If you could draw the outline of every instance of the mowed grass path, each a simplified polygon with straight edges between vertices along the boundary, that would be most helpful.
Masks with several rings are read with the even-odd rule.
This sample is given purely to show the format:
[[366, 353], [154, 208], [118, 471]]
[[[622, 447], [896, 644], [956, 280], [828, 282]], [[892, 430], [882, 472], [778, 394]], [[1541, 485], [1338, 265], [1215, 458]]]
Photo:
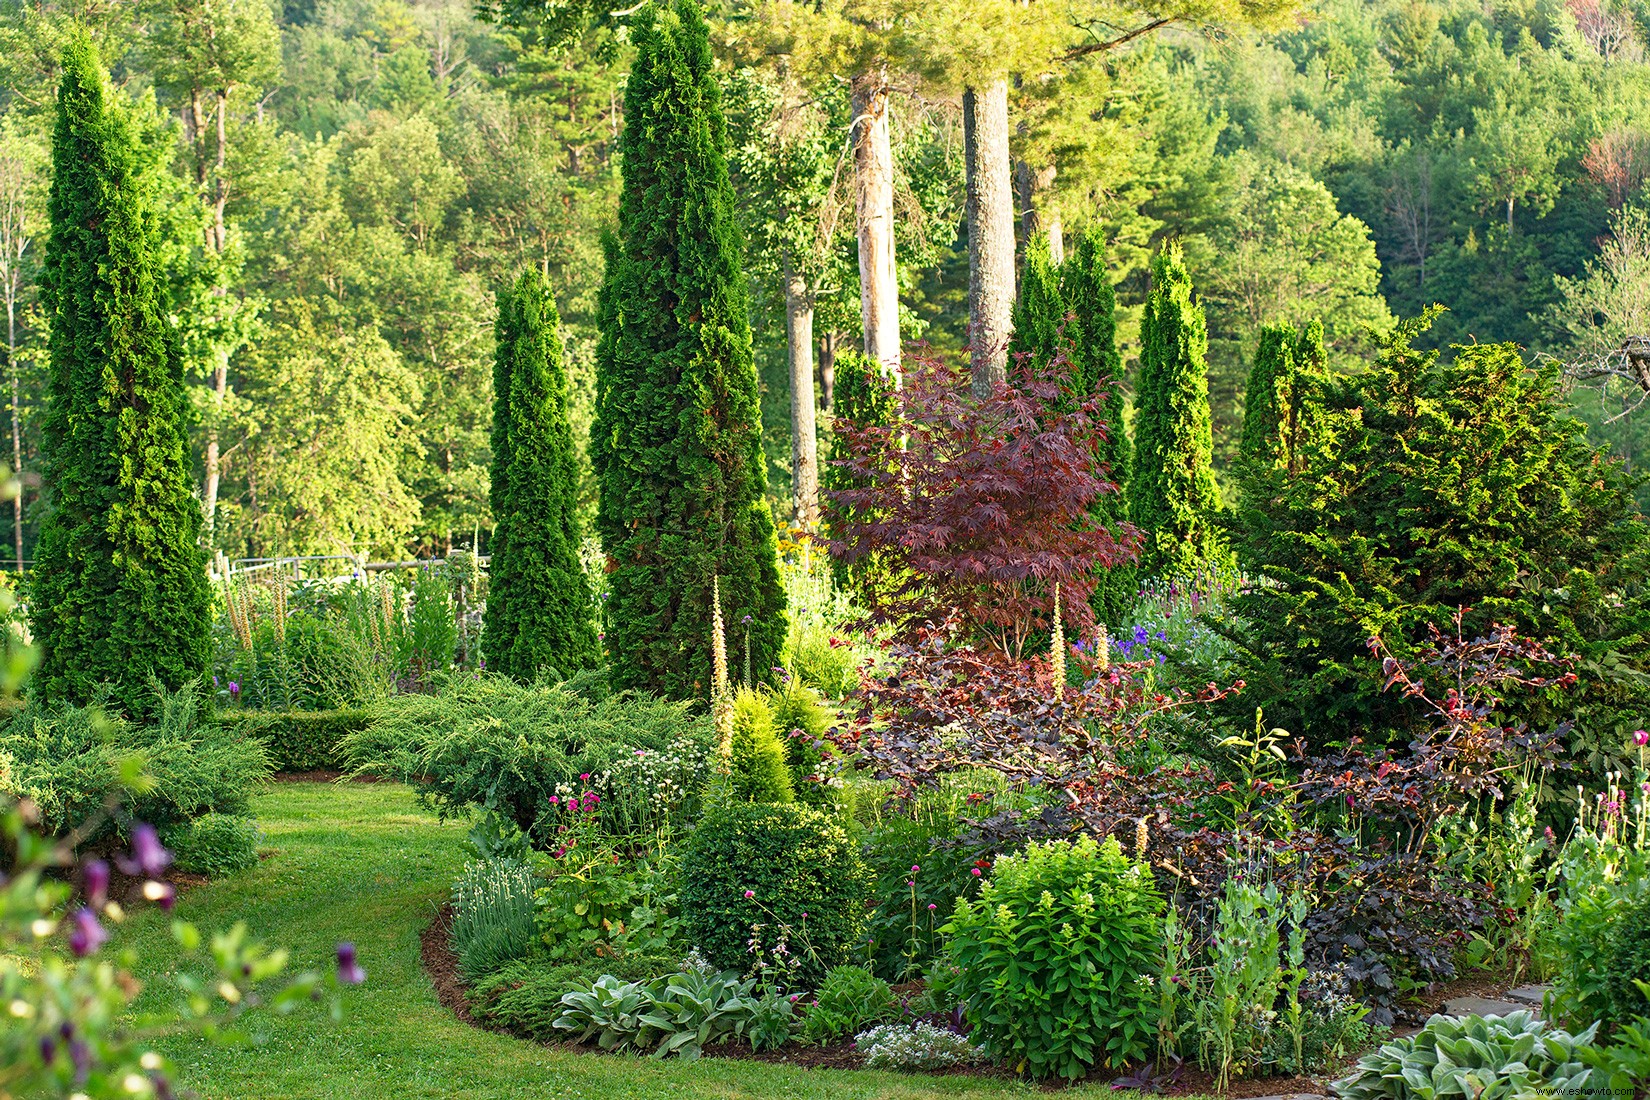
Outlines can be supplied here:
[[[167, 1040], [160, 1047], [180, 1064], [182, 1084], [208, 1100], [408, 1100], [415, 1098], [587, 1098], [591, 1100], [722, 1098], [894, 1098], [1027, 1096], [1035, 1090], [1009, 1082], [835, 1070], [811, 1070], [714, 1057], [691, 1063], [560, 1051], [467, 1026], [442, 1007], [421, 965], [418, 940], [463, 862], [461, 824], [442, 824], [416, 806], [410, 789], [397, 784], [275, 784], [254, 801], [271, 852], [256, 869], [186, 892], [177, 911], [207, 932], [244, 920], [257, 938], [293, 952], [293, 969], [330, 967], [337, 941], [355, 940], [369, 980], [343, 994], [344, 1019], [334, 1023], [323, 1005], [306, 1006], [288, 1017], [255, 1010], [244, 1018], [254, 1044], [221, 1049], [189, 1036]], [[136, 940], [143, 951], [140, 977], [149, 978], [175, 965], [178, 955], [159, 911], [145, 911], [120, 932], [114, 946]], [[155, 1008], [165, 982], [152, 983], [142, 1004]], [[1068, 1097], [1110, 1095], [1102, 1086], [1064, 1092]]]

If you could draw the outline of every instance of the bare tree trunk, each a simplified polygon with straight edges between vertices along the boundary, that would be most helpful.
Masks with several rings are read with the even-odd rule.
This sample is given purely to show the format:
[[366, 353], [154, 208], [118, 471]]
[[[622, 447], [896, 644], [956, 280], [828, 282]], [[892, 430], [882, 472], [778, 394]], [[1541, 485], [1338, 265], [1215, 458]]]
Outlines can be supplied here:
[[805, 280], [788, 265], [785, 274], [786, 320], [790, 372], [793, 494], [796, 524], [806, 530], [811, 530], [819, 519], [819, 475], [813, 361], [813, 307]]
[[901, 351], [900, 344], [893, 202], [893, 166], [888, 118], [888, 85], [885, 71], [878, 70], [859, 73], [852, 81], [853, 137], [857, 231], [865, 353], [898, 381]]
[[825, 333], [820, 339], [818, 362], [819, 383], [822, 405], [827, 412], [834, 412], [834, 387], [835, 363], [839, 334], [833, 331]]
[[[16, 307], [17, 293], [15, 285], [9, 285], [6, 290], [7, 334], [7, 363], [11, 392], [10, 418], [13, 476], [20, 478], [22, 473], [20, 414], [21, 391], [20, 376], [16, 361]], [[13, 501], [14, 525], [14, 549], [17, 573], [23, 571], [23, 490], [20, 483]]]
[[1023, 242], [1028, 244], [1040, 234], [1046, 234], [1051, 262], [1057, 267], [1064, 262], [1063, 224], [1058, 211], [1044, 209], [1041, 198], [1056, 178], [1056, 168], [1052, 165], [1036, 168], [1021, 160], [1017, 167], [1016, 179], [1021, 211], [1021, 235]]
[[1007, 111], [1008, 81], [1000, 79], [982, 90], [968, 89], [964, 95], [965, 153], [967, 177], [967, 214], [970, 267], [970, 357], [974, 395], [984, 398], [1006, 381], [1007, 348], [1015, 290], [1013, 199]]
[[[215, 347], [212, 381], [212, 409], [208, 423], [204, 458], [205, 474], [203, 505], [207, 546], [215, 545], [215, 513], [221, 478], [220, 420], [226, 398], [229, 348], [221, 345]], [[216, 148], [214, 190], [212, 195], [214, 220], [207, 230], [210, 249], [221, 258], [226, 246], [225, 210], [228, 194], [228, 181], [226, 175], [227, 143], [226, 122], [228, 89], [219, 89], [216, 98]], [[221, 281], [212, 290], [221, 321], [226, 318], [227, 290]]]

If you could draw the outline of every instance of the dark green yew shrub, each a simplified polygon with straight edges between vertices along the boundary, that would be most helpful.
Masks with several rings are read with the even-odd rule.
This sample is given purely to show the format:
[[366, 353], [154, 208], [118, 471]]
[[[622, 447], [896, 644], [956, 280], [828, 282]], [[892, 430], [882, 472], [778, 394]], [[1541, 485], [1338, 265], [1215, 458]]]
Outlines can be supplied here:
[[1127, 858], [1114, 838], [1101, 845], [1086, 834], [1075, 841], [1032, 843], [1022, 854], [999, 857], [976, 900], [961, 900], [945, 931], [949, 934], [948, 961], [956, 967], [955, 985], [974, 1039], [1035, 1080], [1056, 1075], [1076, 1080], [1097, 1064], [1119, 1065], [1148, 1055], [1154, 1032], [1151, 994], [1141, 979], [1157, 969], [1163, 903], [1148, 868]]
[[[780, 941], [797, 963], [797, 978], [806, 985], [819, 981], [829, 968], [849, 960], [862, 947], [871, 877], [857, 846], [840, 823], [824, 812], [793, 804], [730, 804], [710, 812], [689, 839], [683, 858], [679, 899], [691, 939], [714, 966], [746, 971], [761, 957], [771, 960]], [[750, 950], [753, 937], [760, 943], [760, 953]]]
[[175, 866], [179, 871], [216, 877], [253, 867], [258, 863], [257, 847], [261, 834], [252, 818], [228, 814], [210, 813], [188, 822], [167, 827], [160, 832], [160, 840], [173, 853]]

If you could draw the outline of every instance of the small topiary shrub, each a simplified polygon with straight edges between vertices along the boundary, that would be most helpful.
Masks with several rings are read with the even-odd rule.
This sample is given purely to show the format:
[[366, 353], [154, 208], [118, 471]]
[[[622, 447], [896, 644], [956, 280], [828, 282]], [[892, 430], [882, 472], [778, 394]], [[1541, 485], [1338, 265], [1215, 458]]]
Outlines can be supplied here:
[[1637, 898], [1622, 905], [1610, 934], [1606, 968], [1604, 976], [1609, 1002], [1609, 1024], [1616, 1026], [1632, 1023], [1637, 1017], [1650, 1016], [1650, 1002], [1639, 983], [1650, 983], [1650, 889], [1641, 889]]
[[1036, 1080], [1056, 1074], [1074, 1080], [1102, 1061], [1114, 1066], [1143, 1059], [1149, 1053], [1153, 1027], [1149, 991], [1139, 979], [1157, 966], [1163, 902], [1146, 867], [1127, 858], [1114, 838], [1099, 845], [1087, 834], [1074, 841], [1033, 842], [1022, 854], [999, 857], [975, 900], [961, 899], [947, 927], [949, 960], [956, 968], [957, 991], [974, 1039]]
[[[784, 941], [802, 983], [818, 982], [829, 968], [848, 960], [864, 941], [866, 904], [872, 879], [856, 845], [838, 822], [825, 813], [795, 804], [731, 804], [712, 810], [689, 839], [683, 859], [680, 900], [690, 936], [713, 966], [749, 970], [758, 956]], [[753, 937], [763, 951], [751, 951]]]
[[188, 873], [218, 876], [250, 868], [258, 863], [257, 847], [262, 835], [253, 820], [246, 817], [217, 813], [208, 813], [192, 821], [167, 827], [160, 834], [163, 845], [173, 852], [175, 868]]
[[787, 762], [785, 748], [776, 731], [774, 710], [766, 695], [744, 687], [735, 696], [733, 702], [733, 729], [731, 738], [730, 791], [733, 797], [741, 801], [767, 803], [788, 803], [794, 800], [791, 775]]

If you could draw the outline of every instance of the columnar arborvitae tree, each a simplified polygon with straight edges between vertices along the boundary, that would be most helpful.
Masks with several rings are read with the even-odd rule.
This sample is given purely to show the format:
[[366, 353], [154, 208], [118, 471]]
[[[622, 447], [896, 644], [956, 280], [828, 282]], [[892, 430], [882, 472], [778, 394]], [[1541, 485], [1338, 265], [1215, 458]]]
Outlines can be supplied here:
[[643, 9], [632, 29], [637, 52], [626, 89], [627, 125], [621, 138], [623, 183], [617, 236], [610, 241], [600, 307], [597, 408], [591, 449], [600, 485], [598, 524], [610, 568], [606, 626], [614, 687], [651, 689], [675, 698], [709, 698], [712, 576], [719, 576], [729, 650], [761, 679], [778, 662], [786, 628], [772, 517], [766, 502], [757, 387], [726, 154], [727, 140], [705, 22], [692, 0], [677, 0], [673, 7]]
[[168, 325], [156, 258], [151, 169], [131, 119], [112, 95], [94, 46], [78, 34], [65, 49], [54, 138], [49, 237], [41, 287], [50, 327], [50, 370], [42, 437], [43, 481], [49, 499], [29, 588], [33, 623], [43, 656], [34, 687], [44, 697], [85, 702], [104, 680], [114, 684], [115, 699], [135, 714], [148, 709], [151, 677], [172, 689], [203, 674], [210, 658], [210, 596], [200, 539], [202, 512], [190, 486], [182, 419], [186, 403], [175, 336]]
[[1203, 309], [1192, 301], [1192, 285], [1179, 244], [1170, 244], [1152, 260], [1152, 284], [1142, 321], [1140, 376], [1137, 401], [1135, 464], [1129, 490], [1130, 517], [1145, 537], [1141, 565], [1146, 574], [1161, 576], [1193, 571], [1211, 561], [1219, 551], [1214, 523], [1221, 504], [1211, 468], [1212, 436], [1206, 364], [1207, 332]]
[[[1131, 448], [1124, 421], [1123, 363], [1117, 346], [1115, 293], [1108, 271], [1104, 236], [1096, 226], [1081, 232], [1074, 249], [1059, 271], [1062, 297], [1071, 316], [1067, 330], [1075, 391], [1085, 394], [1103, 393], [1102, 415], [1107, 432], [1097, 457], [1118, 491], [1097, 497], [1092, 512], [1116, 536], [1121, 536], [1121, 525], [1129, 519], [1127, 496], [1133, 466]], [[1089, 602], [1102, 623], [1117, 624], [1132, 609], [1137, 588], [1137, 571], [1132, 565], [1120, 564], [1107, 570], [1096, 586]]]
[[495, 667], [501, 655], [507, 664], [515, 633], [513, 613], [517, 606], [510, 590], [514, 575], [507, 569], [509, 525], [499, 519], [509, 513], [508, 482], [510, 470], [510, 402], [511, 378], [520, 323], [513, 288], [505, 288], [498, 296], [495, 323], [495, 351], [493, 375], [493, 415], [490, 438], [492, 463], [490, 471], [489, 502], [495, 525], [489, 540], [489, 580], [483, 628], [483, 657]]
[[1074, 333], [1066, 332], [1068, 305], [1061, 291], [1059, 272], [1051, 259], [1047, 237], [1038, 235], [1028, 244], [1019, 282], [1018, 295], [1011, 314], [1013, 332], [1009, 341], [1010, 367], [1021, 357], [1029, 356], [1032, 364], [1040, 367], [1052, 361], [1062, 349], [1070, 353], [1069, 343]]
[[1242, 455], [1251, 460], [1267, 464], [1278, 463], [1286, 464], [1290, 448], [1290, 429], [1293, 423], [1292, 394], [1295, 367], [1294, 352], [1299, 336], [1291, 324], [1263, 325], [1245, 392], [1245, 407], [1241, 446]]
[[495, 532], [484, 649], [495, 671], [527, 681], [550, 669], [562, 675], [594, 666], [601, 658], [592, 615], [591, 593], [579, 559], [580, 533], [576, 517], [577, 474], [558, 312], [544, 277], [529, 270], [500, 302], [495, 370], [495, 449], [493, 496]]

